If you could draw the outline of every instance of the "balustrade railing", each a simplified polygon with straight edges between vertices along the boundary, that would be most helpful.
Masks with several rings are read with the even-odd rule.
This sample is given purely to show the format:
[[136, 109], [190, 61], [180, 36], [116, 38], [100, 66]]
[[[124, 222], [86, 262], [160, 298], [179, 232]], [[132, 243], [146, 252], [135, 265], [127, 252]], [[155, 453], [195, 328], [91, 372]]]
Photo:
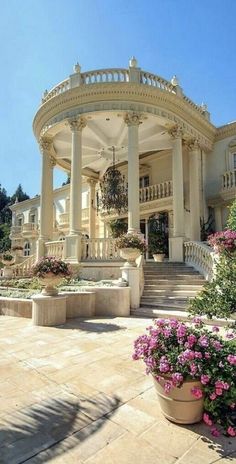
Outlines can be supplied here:
[[176, 91], [175, 86], [171, 84], [172, 83], [160, 77], [149, 72], [141, 71], [140, 76], [140, 83], [152, 86], [172, 93], [176, 93]]
[[235, 170], [227, 171], [222, 175], [222, 190], [226, 190], [234, 188], [236, 188], [236, 168]]
[[13, 266], [13, 276], [16, 277], [23, 277], [30, 276], [32, 267], [35, 263], [36, 259], [36, 255], [32, 255], [28, 257], [22, 262]]
[[158, 199], [164, 198], [172, 196], [172, 181], [165, 181], [165, 182], [158, 184], [148, 186], [140, 189], [139, 191], [139, 195], [140, 203], [143, 203]]
[[85, 238], [82, 238], [82, 261], [91, 260], [98, 260], [103, 261], [110, 260], [108, 261], [115, 260], [120, 260], [120, 250], [115, 247], [115, 239], [107, 238], [93, 238], [89, 239]]
[[60, 214], [58, 220], [59, 218], [58, 223], [59, 227], [62, 226], [68, 226], [69, 224], [69, 213], [62, 213]]
[[112, 69], [107, 69], [95, 70], [87, 72], [85, 72], [81, 74], [82, 82], [84, 84], [101, 83], [118, 82], [129, 82], [129, 71], [126, 69], [119, 68], [116, 68]]
[[24, 223], [22, 226], [22, 233], [25, 234], [29, 233], [34, 232], [34, 233], [38, 231], [38, 224], [34, 223]]
[[215, 253], [212, 248], [205, 244], [201, 242], [190, 241], [184, 243], [185, 262], [191, 265], [202, 274], [203, 274], [206, 280], [212, 280], [214, 274], [215, 260]]
[[63, 258], [64, 250], [64, 241], [62, 240], [58, 241], [53, 241], [47, 242], [45, 243], [46, 251], [46, 255], [49, 256], [54, 256], [58, 258]]

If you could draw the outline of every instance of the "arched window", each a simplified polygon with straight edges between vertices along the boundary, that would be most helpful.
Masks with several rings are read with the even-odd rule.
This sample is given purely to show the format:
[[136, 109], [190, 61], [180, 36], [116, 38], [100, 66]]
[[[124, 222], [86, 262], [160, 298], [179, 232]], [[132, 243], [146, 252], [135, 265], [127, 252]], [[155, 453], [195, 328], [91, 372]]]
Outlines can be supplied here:
[[24, 247], [24, 256], [30, 256], [30, 244], [29, 242], [25, 242]]

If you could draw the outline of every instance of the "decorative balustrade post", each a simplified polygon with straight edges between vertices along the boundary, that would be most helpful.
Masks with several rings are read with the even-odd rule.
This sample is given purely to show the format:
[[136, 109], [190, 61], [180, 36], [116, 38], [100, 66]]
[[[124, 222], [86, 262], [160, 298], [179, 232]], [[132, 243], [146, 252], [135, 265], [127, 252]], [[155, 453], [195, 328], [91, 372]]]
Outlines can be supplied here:
[[87, 181], [89, 186], [89, 237], [91, 238], [95, 238], [96, 234], [96, 209], [95, 205], [96, 201], [96, 194], [95, 190], [96, 186], [96, 181], [92, 179], [88, 179]]
[[81, 258], [81, 249], [82, 227], [82, 131], [86, 126], [86, 122], [84, 118], [78, 118], [70, 119], [68, 122], [72, 134], [71, 145], [71, 170], [70, 193], [70, 206], [69, 229], [69, 234], [65, 240], [65, 258], [77, 264]]
[[138, 134], [138, 129], [141, 122], [141, 115], [134, 113], [126, 113], [124, 120], [128, 127], [128, 233], [140, 233], [140, 223], [139, 200], [139, 157]]
[[183, 251], [183, 245], [185, 232], [184, 215], [184, 199], [183, 176], [183, 165], [182, 142], [182, 130], [177, 124], [168, 130], [173, 141], [172, 162], [173, 207], [173, 238], [169, 238], [170, 252], [170, 261], [182, 262], [184, 258]]
[[42, 137], [39, 142], [42, 155], [42, 171], [41, 184], [40, 207], [40, 224], [39, 237], [37, 245], [37, 259], [45, 255], [45, 242], [48, 240], [52, 240], [53, 236], [53, 167], [56, 165], [55, 160], [51, 154], [52, 150], [52, 139], [48, 137]]
[[201, 207], [201, 192], [200, 177], [201, 173], [200, 147], [198, 141], [195, 139], [188, 143], [189, 153], [189, 179], [190, 201], [190, 239], [194, 241], [200, 241], [201, 237], [200, 219]]

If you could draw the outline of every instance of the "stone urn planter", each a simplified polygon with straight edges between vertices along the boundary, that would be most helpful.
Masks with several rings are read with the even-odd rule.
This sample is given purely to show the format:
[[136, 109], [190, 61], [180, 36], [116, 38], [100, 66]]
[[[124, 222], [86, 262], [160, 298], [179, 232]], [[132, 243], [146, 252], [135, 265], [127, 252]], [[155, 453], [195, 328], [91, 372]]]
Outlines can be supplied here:
[[63, 277], [57, 275], [53, 275], [53, 273], [50, 273], [44, 277], [39, 278], [39, 282], [43, 287], [41, 294], [45, 296], [54, 296], [58, 295], [58, 289], [55, 287], [58, 286], [60, 284], [63, 278]]
[[159, 401], [161, 410], [165, 417], [172, 422], [179, 424], [192, 424], [202, 421], [203, 411], [204, 397], [197, 398], [190, 392], [193, 387], [201, 388], [201, 382], [192, 380], [188, 381], [184, 381], [183, 385], [180, 387], [176, 387], [172, 388], [168, 394], [164, 391], [164, 384], [167, 379], [161, 379], [157, 380], [154, 376], [153, 379], [156, 392], [158, 396]]
[[141, 252], [139, 249], [135, 248], [124, 248], [120, 249], [120, 254], [122, 258], [126, 260], [126, 261], [124, 265], [126, 267], [136, 267], [136, 259], [140, 256]]
[[12, 266], [8, 264], [9, 265], [5, 265], [5, 267], [3, 269], [3, 277], [8, 278], [14, 277], [13, 276], [13, 270]]
[[163, 262], [165, 257], [165, 253], [159, 253], [157, 254], [153, 254], [154, 261], [157, 262]]

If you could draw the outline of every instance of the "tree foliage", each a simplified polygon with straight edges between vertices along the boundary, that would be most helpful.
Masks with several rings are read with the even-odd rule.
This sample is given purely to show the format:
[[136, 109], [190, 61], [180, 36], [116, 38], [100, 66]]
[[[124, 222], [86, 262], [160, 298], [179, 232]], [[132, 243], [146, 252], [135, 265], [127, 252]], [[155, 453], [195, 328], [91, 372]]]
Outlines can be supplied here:
[[227, 223], [227, 228], [232, 230], [235, 231], [236, 231], [236, 198], [229, 209], [229, 215]]

